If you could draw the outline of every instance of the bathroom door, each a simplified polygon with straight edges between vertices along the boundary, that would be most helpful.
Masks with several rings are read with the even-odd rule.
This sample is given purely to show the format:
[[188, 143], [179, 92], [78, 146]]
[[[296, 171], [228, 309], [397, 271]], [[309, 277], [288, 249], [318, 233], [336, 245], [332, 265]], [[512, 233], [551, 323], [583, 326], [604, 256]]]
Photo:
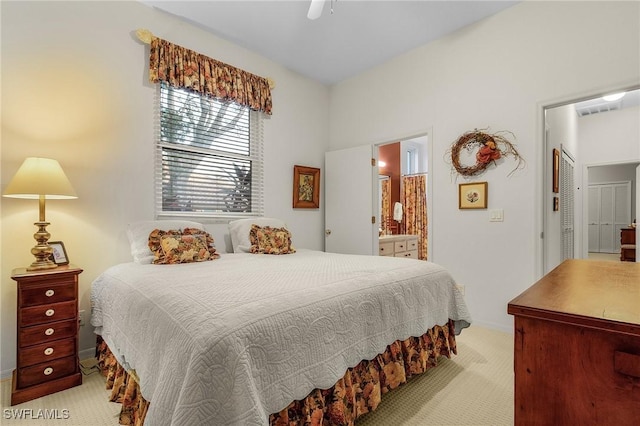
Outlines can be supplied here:
[[372, 159], [378, 159], [371, 145], [328, 152], [325, 155], [325, 251], [339, 253], [372, 255], [377, 254], [378, 246], [378, 225], [377, 190], [378, 180], [377, 167], [372, 166]]

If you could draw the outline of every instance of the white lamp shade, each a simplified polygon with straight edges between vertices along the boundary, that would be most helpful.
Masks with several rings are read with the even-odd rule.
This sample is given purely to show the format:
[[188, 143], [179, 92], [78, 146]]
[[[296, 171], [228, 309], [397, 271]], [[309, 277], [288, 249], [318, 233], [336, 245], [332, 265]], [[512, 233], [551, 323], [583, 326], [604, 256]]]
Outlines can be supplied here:
[[57, 160], [44, 158], [28, 157], [23, 163], [5, 189], [3, 196], [15, 198], [37, 199], [42, 195], [46, 199], [72, 199], [77, 198], [76, 193]]

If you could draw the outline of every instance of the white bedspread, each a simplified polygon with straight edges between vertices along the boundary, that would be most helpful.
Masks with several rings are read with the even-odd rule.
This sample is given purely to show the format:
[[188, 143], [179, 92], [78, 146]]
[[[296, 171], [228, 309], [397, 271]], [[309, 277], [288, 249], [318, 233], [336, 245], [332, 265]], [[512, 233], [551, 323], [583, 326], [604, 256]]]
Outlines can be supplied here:
[[285, 408], [291, 401], [302, 398], [315, 388], [329, 388], [351, 367], [364, 359], [371, 359], [393, 341], [421, 335], [429, 328], [455, 320], [457, 333], [471, 322], [467, 307], [452, 278], [442, 267], [428, 262], [392, 257], [341, 255], [305, 250], [289, 255], [222, 254], [220, 259], [208, 262], [173, 265], [120, 264], [110, 268], [95, 280], [92, 287], [92, 324], [125, 368], [135, 369], [139, 377], [142, 396], [151, 402], [145, 423], [149, 425], [266, 425], [269, 414]]

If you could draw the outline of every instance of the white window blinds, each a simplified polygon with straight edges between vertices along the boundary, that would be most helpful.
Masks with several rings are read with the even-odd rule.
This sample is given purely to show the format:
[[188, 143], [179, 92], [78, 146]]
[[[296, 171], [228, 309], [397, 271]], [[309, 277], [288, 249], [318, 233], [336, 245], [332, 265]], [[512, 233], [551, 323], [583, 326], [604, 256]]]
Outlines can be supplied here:
[[157, 110], [159, 129], [157, 140], [155, 176], [156, 186], [156, 208], [158, 216], [171, 216], [213, 218], [233, 218], [263, 215], [263, 185], [262, 120], [259, 113], [233, 102], [225, 102], [197, 93], [161, 83], [158, 90]]

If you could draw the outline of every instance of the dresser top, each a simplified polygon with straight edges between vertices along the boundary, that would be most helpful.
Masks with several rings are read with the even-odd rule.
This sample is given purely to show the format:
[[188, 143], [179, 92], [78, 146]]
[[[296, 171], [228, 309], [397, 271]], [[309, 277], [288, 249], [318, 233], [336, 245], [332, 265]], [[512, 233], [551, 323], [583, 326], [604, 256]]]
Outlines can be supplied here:
[[393, 241], [404, 240], [408, 238], [415, 238], [419, 237], [417, 235], [401, 234], [394, 234], [390, 235], [385, 235], [378, 237], [381, 242], [389, 241]]
[[[617, 328], [622, 331], [640, 334], [640, 263], [596, 261], [574, 259], [565, 261], [508, 304], [508, 310], [510, 314], [563, 321], [607, 328]], [[612, 322], [624, 324], [629, 326], [619, 327]]]

